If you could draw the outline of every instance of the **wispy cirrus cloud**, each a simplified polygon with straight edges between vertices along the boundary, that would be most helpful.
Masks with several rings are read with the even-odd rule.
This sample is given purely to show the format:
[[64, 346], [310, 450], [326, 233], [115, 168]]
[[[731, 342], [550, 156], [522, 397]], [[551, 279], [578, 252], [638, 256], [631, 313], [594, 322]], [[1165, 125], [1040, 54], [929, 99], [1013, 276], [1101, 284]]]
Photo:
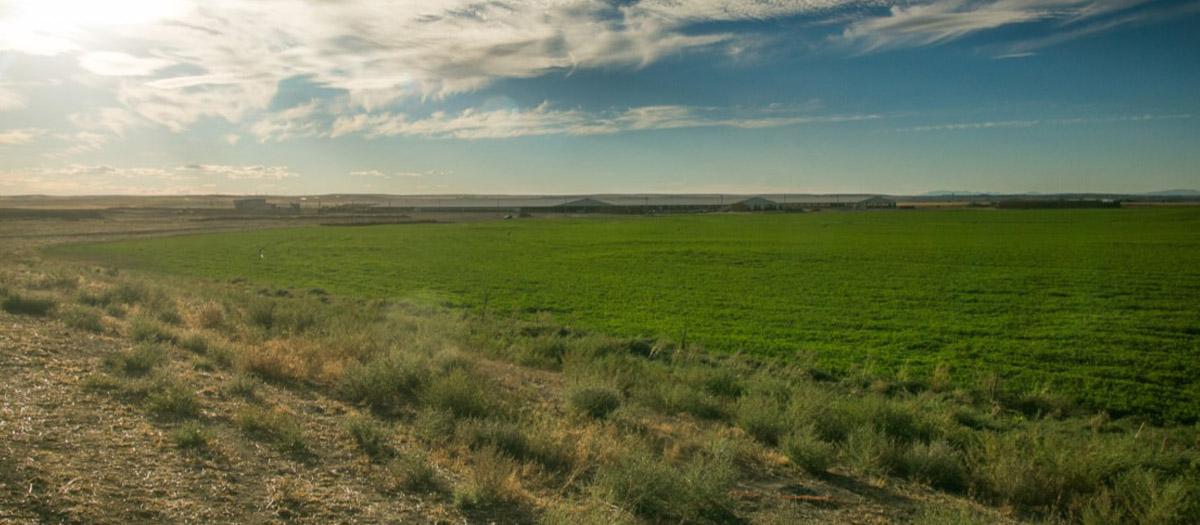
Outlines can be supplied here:
[[44, 134], [46, 130], [37, 128], [22, 128], [20, 129], [0, 130], [0, 146], [7, 146], [28, 144]]
[[1192, 114], [1182, 113], [1180, 114], [1148, 114], [1116, 116], [1040, 119], [983, 121], [934, 124], [892, 129], [887, 131], [898, 132], [931, 132], [964, 131], [1015, 128], [1027, 128], [1046, 125], [1053, 126], [1097, 124], [1108, 124], [1128, 122], [1139, 122], [1169, 120], [1181, 120], [1194, 118]]
[[594, 112], [577, 109], [557, 109], [547, 102], [533, 108], [488, 110], [468, 109], [458, 113], [436, 112], [424, 117], [412, 118], [405, 114], [389, 113], [366, 113], [337, 117], [329, 127], [328, 136], [335, 138], [356, 133], [369, 138], [397, 136], [467, 139], [494, 139], [552, 135], [600, 135], [631, 131], [708, 127], [725, 127], [751, 129], [820, 123], [833, 123], [880, 119], [878, 114], [824, 115], [811, 114], [806, 107], [771, 106], [751, 109], [734, 109], [669, 105], [635, 107], [619, 111]]
[[[973, 34], [1006, 26], [1039, 22], [1053, 23], [1057, 26], [1049, 31], [1053, 35], [1071, 35], [1061, 41], [1084, 36], [1072, 25], [1129, 10], [1146, 3], [1150, 0], [935, 0], [928, 2], [891, 5], [887, 14], [858, 19], [848, 24], [837, 39], [842, 43], [856, 47], [862, 52], [873, 52], [896, 48], [938, 45]], [[1029, 51], [1029, 49], [1014, 49], [1004, 55], [1013, 56]], [[1142, 12], [1126, 16], [1133, 18], [1148, 16]], [[1118, 25], [1105, 22], [1108, 28]]]
[[0, 193], [17, 194], [26, 193], [81, 194], [193, 194], [220, 191], [264, 190], [274, 188], [274, 183], [299, 175], [285, 166], [199, 164], [161, 167], [143, 166], [115, 166], [104, 164], [68, 164], [60, 166], [44, 166], [16, 169], [0, 170]]

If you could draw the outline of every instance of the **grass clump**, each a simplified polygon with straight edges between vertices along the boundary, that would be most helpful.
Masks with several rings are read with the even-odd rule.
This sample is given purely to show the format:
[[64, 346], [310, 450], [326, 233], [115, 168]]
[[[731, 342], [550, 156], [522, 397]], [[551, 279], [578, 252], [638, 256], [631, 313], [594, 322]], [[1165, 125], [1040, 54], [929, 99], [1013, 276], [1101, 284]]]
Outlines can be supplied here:
[[207, 301], [198, 306], [195, 310], [194, 318], [196, 323], [200, 328], [207, 329], [218, 329], [225, 325], [225, 311], [221, 304], [214, 301]]
[[350, 418], [345, 425], [347, 431], [356, 444], [374, 461], [380, 461], [392, 456], [394, 451], [389, 443], [389, 433], [386, 428], [369, 417], [360, 415]]
[[498, 408], [488, 397], [494, 395], [487, 392], [486, 382], [483, 377], [473, 376], [462, 370], [453, 370], [447, 374], [432, 381], [425, 392], [424, 400], [433, 408], [445, 410], [460, 418], [483, 417], [495, 412]]
[[399, 409], [416, 401], [421, 394], [429, 378], [429, 371], [426, 363], [412, 355], [394, 352], [361, 364], [355, 364], [346, 369], [337, 387], [339, 394], [348, 401], [365, 404], [378, 414], [395, 414]]
[[199, 417], [201, 408], [199, 401], [191, 390], [177, 383], [170, 382], [165, 384], [162, 388], [149, 394], [146, 399], [147, 408], [154, 414], [161, 417], [181, 419]]
[[209, 346], [208, 339], [202, 334], [197, 332], [193, 332], [181, 338], [178, 343], [180, 347], [193, 353], [199, 354], [203, 354], [207, 353]]
[[308, 446], [299, 422], [291, 415], [281, 410], [274, 410], [263, 408], [249, 407], [243, 409], [236, 414], [235, 420], [238, 427], [251, 439], [272, 443], [283, 451], [296, 456], [302, 456], [308, 454]]
[[917, 443], [902, 452], [899, 459], [899, 470], [901, 474], [939, 489], [956, 492], [960, 492], [966, 488], [968, 480], [966, 468], [962, 454], [947, 442], [939, 440], [928, 443]]
[[568, 402], [572, 409], [579, 413], [595, 419], [603, 419], [616, 410], [621, 406], [621, 395], [615, 389], [607, 387], [592, 386], [575, 388], [568, 392]]
[[122, 281], [112, 288], [106, 291], [104, 295], [104, 299], [105, 303], [121, 303], [127, 305], [132, 305], [137, 304], [147, 299], [151, 294], [149, 287], [143, 283], [134, 281]]
[[135, 341], [151, 343], [171, 343], [175, 341], [176, 337], [173, 333], [162, 326], [156, 321], [143, 317], [137, 317], [132, 320], [130, 327], [129, 336]]
[[135, 376], [145, 375], [157, 366], [165, 362], [167, 358], [166, 349], [159, 344], [147, 343], [141, 343], [128, 350], [106, 356], [106, 364], [126, 375]]
[[0, 304], [0, 308], [9, 313], [19, 315], [24, 315], [40, 317], [48, 315], [51, 310], [55, 307], [56, 303], [54, 300], [47, 298], [23, 296], [15, 293], [6, 297]]
[[471, 469], [466, 478], [454, 491], [454, 501], [457, 506], [465, 510], [480, 511], [493, 510], [499, 507], [510, 506], [520, 501], [520, 492], [515, 479], [516, 466], [513, 460], [493, 448], [486, 448], [473, 453]]
[[198, 451], [207, 449], [211, 438], [211, 433], [200, 423], [194, 421], [190, 421], [182, 424], [171, 433], [171, 437], [175, 444], [181, 449]]
[[770, 446], [778, 445], [790, 426], [786, 412], [779, 402], [765, 397], [753, 396], [740, 399], [736, 409], [736, 423], [751, 436], [760, 442]]
[[94, 310], [89, 308], [78, 306], [70, 306], [60, 309], [59, 316], [67, 326], [77, 329], [97, 333], [104, 331], [101, 315]]
[[731, 519], [731, 505], [727, 494], [735, 478], [735, 472], [731, 462], [724, 458], [695, 457], [682, 466], [676, 466], [640, 447], [635, 447], [622, 453], [613, 461], [598, 468], [593, 483], [593, 489], [598, 497], [633, 514], [654, 522], [721, 523]]
[[826, 472], [836, 459], [837, 450], [833, 444], [824, 441], [819, 438], [814, 427], [810, 424], [800, 427], [785, 437], [782, 441], [781, 446], [782, 450], [792, 463], [813, 474], [820, 474]]
[[396, 454], [387, 464], [385, 468], [388, 484], [395, 491], [437, 492], [442, 490], [442, 485], [436, 470], [424, 454], [416, 451], [407, 451]]
[[257, 393], [261, 383], [258, 379], [248, 374], [240, 373], [235, 375], [225, 384], [225, 391], [229, 394], [248, 400], [255, 400], [257, 397]]

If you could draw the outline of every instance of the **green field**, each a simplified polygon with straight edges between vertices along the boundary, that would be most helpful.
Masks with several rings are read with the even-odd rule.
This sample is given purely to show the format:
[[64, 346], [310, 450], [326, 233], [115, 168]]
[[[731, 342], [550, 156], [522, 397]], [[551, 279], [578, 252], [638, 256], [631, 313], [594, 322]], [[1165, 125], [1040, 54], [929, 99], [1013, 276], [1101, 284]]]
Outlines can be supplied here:
[[842, 370], [859, 368], [921, 376], [943, 361], [952, 366], [954, 379], [964, 385], [995, 371], [1013, 388], [1047, 387], [1118, 414], [1141, 413], [1179, 422], [1200, 418], [1200, 209], [1128, 209], [1124, 210], [1019, 211], [984, 210], [555, 219], [363, 227], [329, 227], [198, 235], [59, 247], [62, 253], [155, 271], [297, 288], [319, 287], [334, 293], [371, 297], [432, 297], [477, 309], [486, 300], [489, 312], [525, 314], [546, 311], [575, 326], [625, 335], [683, 338], [717, 351], [778, 355], [815, 355], [822, 366]]

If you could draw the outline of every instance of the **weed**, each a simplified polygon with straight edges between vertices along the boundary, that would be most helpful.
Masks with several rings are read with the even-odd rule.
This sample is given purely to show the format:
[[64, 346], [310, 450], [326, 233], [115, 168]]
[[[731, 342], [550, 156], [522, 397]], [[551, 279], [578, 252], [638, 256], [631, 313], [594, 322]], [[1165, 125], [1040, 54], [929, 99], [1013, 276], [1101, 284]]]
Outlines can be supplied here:
[[163, 327], [156, 321], [143, 317], [137, 317], [132, 320], [130, 327], [129, 336], [135, 341], [151, 343], [170, 343], [176, 340], [175, 334]]
[[739, 400], [736, 409], [736, 416], [737, 424], [755, 439], [767, 445], [774, 446], [778, 444], [781, 438], [787, 431], [790, 424], [783, 406], [774, 399], [761, 396], [748, 396]]
[[486, 382], [480, 377], [474, 377], [461, 370], [454, 370], [446, 375], [433, 380], [425, 391], [424, 399], [432, 407], [448, 411], [458, 417], [481, 417], [493, 413], [498, 407], [491, 399], [485, 386]]
[[596, 419], [603, 419], [621, 406], [621, 395], [613, 388], [593, 386], [591, 387], [577, 387], [567, 392], [568, 400], [571, 407], [578, 412]]
[[946, 441], [934, 441], [928, 444], [917, 443], [902, 451], [898, 460], [900, 473], [908, 477], [928, 484], [936, 488], [952, 491], [961, 491], [966, 488], [967, 474], [962, 454]]
[[155, 415], [161, 417], [182, 419], [197, 417], [200, 413], [200, 404], [194, 393], [185, 386], [175, 382], [169, 382], [164, 384], [162, 388], [149, 394], [146, 399], [147, 408]]
[[126, 351], [111, 354], [105, 358], [106, 364], [127, 375], [136, 376], [145, 375], [167, 359], [166, 351], [161, 345], [150, 343], [141, 343]]
[[197, 332], [193, 332], [184, 337], [179, 340], [179, 346], [184, 349], [196, 354], [205, 354], [208, 350], [209, 346], [208, 339], [202, 334]]
[[395, 352], [372, 360], [364, 364], [356, 364], [346, 369], [337, 387], [341, 397], [351, 402], [364, 403], [376, 412], [383, 414], [394, 414], [403, 406], [414, 402], [422, 393], [428, 381], [429, 374], [427, 366], [423, 361], [409, 354]]
[[240, 373], [235, 375], [225, 384], [225, 391], [230, 394], [236, 396], [249, 400], [255, 400], [257, 397], [257, 392], [261, 383], [258, 379], [248, 374]]
[[103, 331], [104, 327], [99, 314], [92, 309], [79, 306], [67, 306], [59, 309], [59, 316], [66, 325], [76, 329], [98, 333]]
[[284, 451], [295, 456], [302, 456], [308, 454], [308, 446], [301, 427], [294, 417], [284, 411], [253, 407], [247, 407], [237, 413], [235, 419], [238, 426], [245, 434], [253, 439], [270, 442], [274, 444]]
[[514, 504], [519, 500], [520, 495], [513, 479], [516, 466], [512, 460], [493, 448], [486, 448], [475, 452], [472, 456], [472, 467], [463, 483], [455, 489], [454, 500], [456, 505], [467, 510], [489, 510]]
[[54, 300], [47, 298], [22, 296], [14, 293], [6, 297], [0, 304], [0, 308], [9, 313], [13, 314], [35, 316], [45, 316], [55, 307], [56, 303]]
[[207, 449], [211, 438], [211, 433], [200, 423], [193, 421], [189, 421], [184, 423], [174, 430], [171, 434], [172, 439], [179, 448], [189, 450], [203, 450]]
[[418, 412], [413, 423], [414, 430], [419, 437], [427, 443], [434, 444], [443, 444], [456, 434], [457, 421], [453, 413], [446, 410], [428, 407]]
[[195, 321], [200, 328], [207, 329], [217, 329], [223, 327], [225, 320], [225, 311], [221, 304], [214, 301], [208, 301], [198, 306], [195, 311]]
[[781, 443], [782, 450], [794, 464], [813, 474], [820, 474], [825, 472], [832, 464], [836, 458], [836, 450], [835, 446], [820, 439], [812, 423], [802, 426], [786, 436]]
[[430, 463], [427, 457], [419, 451], [404, 451], [396, 454], [386, 466], [385, 471], [390, 484], [395, 491], [437, 492], [442, 490], [442, 485], [436, 470]]
[[732, 483], [734, 472], [730, 464], [719, 459], [696, 458], [682, 467], [676, 467], [640, 447], [635, 446], [623, 452], [612, 462], [598, 467], [593, 484], [593, 489], [598, 497], [645, 519], [656, 522], [721, 523], [731, 518], [727, 492]]
[[374, 461], [380, 461], [392, 456], [394, 451], [389, 443], [389, 433], [386, 428], [369, 417], [360, 415], [349, 418], [345, 425], [347, 431], [358, 446]]

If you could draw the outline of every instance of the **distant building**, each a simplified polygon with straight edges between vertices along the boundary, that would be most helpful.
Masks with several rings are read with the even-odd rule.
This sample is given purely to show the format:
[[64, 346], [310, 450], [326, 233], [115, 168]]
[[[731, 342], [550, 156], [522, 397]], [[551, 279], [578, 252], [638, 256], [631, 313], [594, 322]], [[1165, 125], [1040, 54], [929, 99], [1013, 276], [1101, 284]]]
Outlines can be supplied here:
[[781, 209], [779, 203], [762, 197], [753, 197], [735, 203], [730, 206], [733, 211], [768, 211]]
[[1064, 209], [1087, 208], [1121, 208], [1121, 201], [1113, 199], [1014, 199], [1012, 200], [1002, 200], [997, 203], [997, 208], [1008, 209]]
[[594, 213], [615, 212], [617, 211], [612, 204], [592, 198], [583, 198], [555, 205], [550, 207], [550, 211], [569, 213]]
[[271, 207], [264, 198], [246, 198], [232, 201], [236, 210], [243, 211], [254, 211], [271, 209]]
[[874, 195], [801, 195], [797, 196], [787, 196], [781, 206], [786, 209], [883, 209], [896, 207], [896, 201], [886, 197]]

